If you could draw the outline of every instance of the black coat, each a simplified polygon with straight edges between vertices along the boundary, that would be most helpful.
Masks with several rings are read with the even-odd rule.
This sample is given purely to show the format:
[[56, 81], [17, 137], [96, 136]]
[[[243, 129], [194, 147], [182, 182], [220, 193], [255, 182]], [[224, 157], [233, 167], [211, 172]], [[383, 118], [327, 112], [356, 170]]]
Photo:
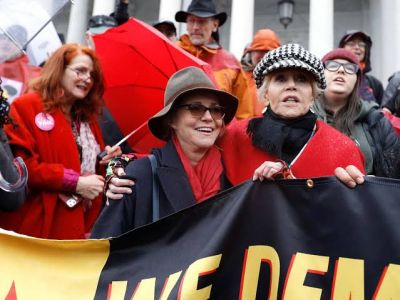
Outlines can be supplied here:
[[[152, 222], [152, 173], [150, 161], [147, 157], [130, 163], [127, 167], [125, 171], [128, 176], [134, 179], [136, 183], [132, 190], [132, 194], [127, 194], [120, 200], [109, 200], [109, 206], [105, 206], [92, 230], [91, 238], [97, 238], [114, 237], [135, 228]], [[157, 159], [158, 165], [156, 172], [159, 184], [159, 212], [160, 218], [171, 214], [195, 204], [196, 203], [188, 178], [178, 155], [172, 142], [170, 140], [163, 148], [153, 150], [153, 153]], [[224, 175], [221, 178], [221, 184], [222, 190], [231, 187]]]
[[368, 133], [367, 138], [373, 153], [374, 167], [374, 171], [373, 175], [384, 177], [395, 178], [400, 179], [400, 138], [393, 128], [389, 120], [384, 117], [383, 113], [373, 108], [367, 115], [365, 120], [362, 124], [364, 131]]

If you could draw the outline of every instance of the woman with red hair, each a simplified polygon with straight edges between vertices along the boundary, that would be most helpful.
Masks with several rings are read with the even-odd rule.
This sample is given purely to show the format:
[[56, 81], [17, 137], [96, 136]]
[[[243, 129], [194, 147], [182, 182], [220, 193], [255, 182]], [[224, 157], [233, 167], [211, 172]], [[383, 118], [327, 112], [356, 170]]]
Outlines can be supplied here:
[[[5, 130], [9, 137], [11, 148], [16, 156], [21, 156], [26, 163], [29, 174], [28, 184], [29, 190], [27, 199], [22, 207], [14, 213], [2, 213], [0, 224], [3, 228], [36, 237], [60, 239], [75, 239], [84, 238], [91, 228], [99, 212], [101, 205], [101, 194], [104, 184], [104, 178], [99, 174], [99, 166], [96, 157], [104, 146], [97, 120], [102, 108], [104, 87], [100, 63], [93, 50], [77, 44], [66, 44], [58, 49], [48, 60], [44, 66], [40, 77], [36, 78], [31, 84], [33, 91], [18, 98], [11, 104], [11, 115], [19, 127], [6, 126]], [[106, 146], [108, 154], [99, 164], [105, 164], [114, 156], [120, 154], [120, 149]]]

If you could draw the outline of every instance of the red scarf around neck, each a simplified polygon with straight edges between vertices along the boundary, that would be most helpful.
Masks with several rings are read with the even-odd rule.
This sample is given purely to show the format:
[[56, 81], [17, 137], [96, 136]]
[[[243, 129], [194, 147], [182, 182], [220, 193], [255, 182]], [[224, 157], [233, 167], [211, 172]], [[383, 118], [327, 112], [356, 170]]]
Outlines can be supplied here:
[[210, 148], [196, 166], [192, 166], [189, 159], [184, 152], [176, 135], [173, 135], [172, 140], [189, 180], [196, 202], [200, 202], [214, 195], [220, 191], [221, 187], [220, 178], [223, 170], [220, 151], [214, 146], [210, 147]]

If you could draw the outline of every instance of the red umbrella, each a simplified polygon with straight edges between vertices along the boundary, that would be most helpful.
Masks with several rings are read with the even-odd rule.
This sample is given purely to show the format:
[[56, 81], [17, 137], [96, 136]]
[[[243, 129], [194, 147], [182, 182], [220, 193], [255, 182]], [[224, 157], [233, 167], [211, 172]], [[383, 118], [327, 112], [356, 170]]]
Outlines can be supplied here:
[[177, 47], [162, 34], [151, 26], [132, 17], [128, 22], [118, 27], [107, 30], [104, 34], [95, 35], [94, 40], [97, 53], [100, 59], [105, 76], [105, 83], [106, 87], [105, 98], [106, 104], [122, 131], [125, 135], [140, 127], [129, 139], [129, 143], [134, 150], [140, 152], [148, 152], [149, 148], [159, 145], [156, 138], [149, 135], [147, 126], [140, 126], [162, 108], [164, 91], [169, 77], [178, 70], [190, 66], [196, 66], [204, 70], [215, 83], [212, 71], [209, 65]]

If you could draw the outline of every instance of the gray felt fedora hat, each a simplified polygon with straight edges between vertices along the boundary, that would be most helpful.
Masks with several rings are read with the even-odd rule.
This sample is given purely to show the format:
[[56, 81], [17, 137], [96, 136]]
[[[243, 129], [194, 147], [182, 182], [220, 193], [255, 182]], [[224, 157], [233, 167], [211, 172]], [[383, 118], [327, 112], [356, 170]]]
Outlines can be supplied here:
[[174, 107], [174, 104], [183, 96], [187, 93], [197, 91], [210, 93], [216, 96], [219, 100], [219, 104], [225, 108], [225, 112], [224, 121], [226, 125], [234, 118], [238, 105], [238, 101], [236, 97], [227, 92], [217, 89], [213, 83], [209, 78], [204, 71], [196, 67], [188, 67], [178, 71], [171, 76], [166, 87], [164, 97], [164, 108], [148, 120], [148, 126], [150, 130], [156, 137], [164, 140], [167, 138], [169, 129], [165, 122], [165, 118]]

